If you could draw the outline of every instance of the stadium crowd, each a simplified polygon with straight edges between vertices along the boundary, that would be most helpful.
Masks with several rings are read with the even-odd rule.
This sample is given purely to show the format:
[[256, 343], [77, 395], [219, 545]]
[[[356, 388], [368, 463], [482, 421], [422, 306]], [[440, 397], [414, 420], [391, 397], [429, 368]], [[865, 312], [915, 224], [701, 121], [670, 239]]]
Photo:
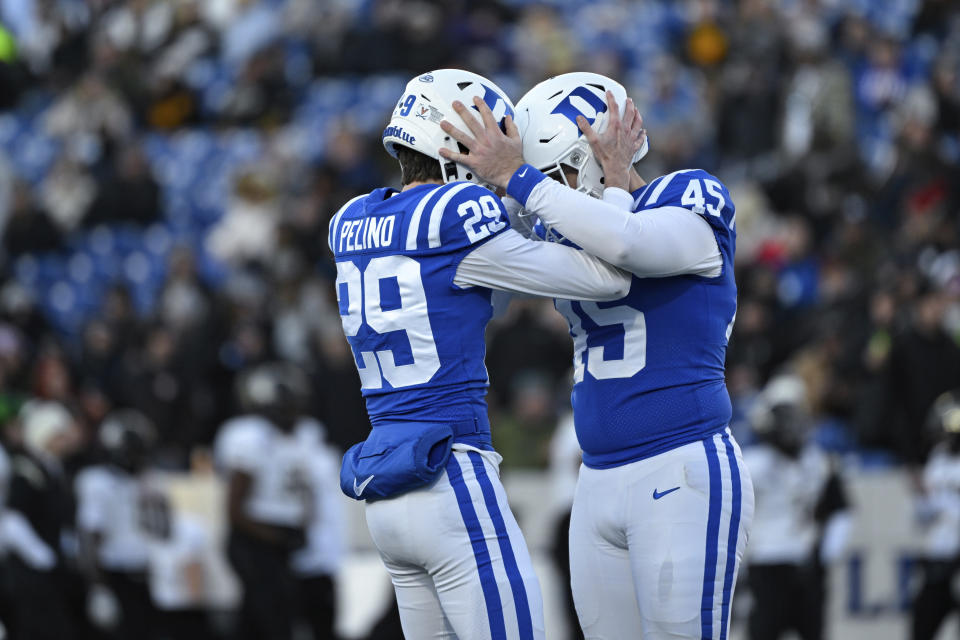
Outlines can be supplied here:
[[[685, 167], [704, 167], [728, 184], [737, 206], [739, 304], [726, 365], [738, 440], [754, 442], [749, 415], [768, 380], [786, 372], [802, 380], [816, 440], [825, 451], [852, 455], [865, 464], [903, 464], [919, 470], [937, 439], [926, 420], [936, 397], [960, 386], [960, 9], [948, 0], [738, 0], [550, 2], [511, 0], [0, 0], [0, 445], [9, 452], [30, 448], [20, 407], [39, 400], [51, 411], [66, 409], [74, 425], [55, 453], [62, 482], [104, 457], [97, 429], [117, 409], [137, 409], [158, 431], [149, 466], [171, 472], [204, 468], [220, 425], [244, 411], [235, 393], [240, 372], [274, 360], [298, 364], [311, 380], [307, 414], [322, 421], [331, 447], [342, 450], [363, 437], [368, 426], [352, 355], [341, 333], [333, 283], [335, 274], [324, 236], [328, 220], [348, 198], [398, 180], [397, 166], [380, 145], [380, 131], [407, 78], [431, 68], [459, 67], [489, 76], [516, 98], [543, 77], [574, 70], [596, 71], [623, 81], [642, 112], [653, 150], [638, 169], [647, 178]], [[491, 421], [506, 467], [546, 467], [551, 433], [567, 407], [571, 348], [565, 325], [548, 300], [518, 303], [488, 333]], [[63, 531], [74, 526], [63, 512]]]

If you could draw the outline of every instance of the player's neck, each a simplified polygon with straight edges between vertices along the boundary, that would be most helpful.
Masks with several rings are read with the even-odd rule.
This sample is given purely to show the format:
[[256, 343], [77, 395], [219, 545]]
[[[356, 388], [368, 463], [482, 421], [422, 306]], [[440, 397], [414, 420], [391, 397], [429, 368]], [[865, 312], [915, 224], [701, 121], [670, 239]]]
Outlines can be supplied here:
[[440, 181], [415, 181], [402, 186], [401, 192], [403, 192], [416, 187], [431, 184], [435, 185], [439, 185], [444, 184]]
[[631, 192], [635, 192], [643, 187], [648, 183], [634, 170], [630, 170], [629, 191]]

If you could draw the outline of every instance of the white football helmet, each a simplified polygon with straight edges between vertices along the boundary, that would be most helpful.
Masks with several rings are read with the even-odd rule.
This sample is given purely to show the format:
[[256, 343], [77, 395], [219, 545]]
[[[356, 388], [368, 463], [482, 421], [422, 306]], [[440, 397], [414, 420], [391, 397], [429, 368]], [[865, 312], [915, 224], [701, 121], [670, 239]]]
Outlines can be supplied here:
[[466, 125], [452, 107], [453, 101], [458, 100], [475, 111], [475, 117], [480, 121], [480, 114], [473, 105], [473, 96], [479, 96], [487, 103], [502, 128], [505, 115], [514, 115], [514, 105], [503, 90], [488, 79], [473, 73], [457, 69], [440, 69], [423, 74], [411, 80], [407, 85], [382, 136], [383, 145], [392, 156], [397, 157], [396, 145], [404, 146], [436, 159], [441, 164], [441, 173], [445, 182], [464, 180], [480, 183], [472, 170], [463, 165], [449, 161], [439, 155], [439, 149], [447, 148], [453, 151], [462, 151], [455, 140], [441, 129], [440, 122], [445, 119], [461, 130], [470, 131]]
[[[552, 77], [538, 84], [525, 94], [517, 104], [515, 119], [523, 139], [523, 156], [527, 162], [548, 175], [558, 171], [561, 181], [567, 183], [560, 165], [567, 165], [578, 170], [577, 184], [569, 186], [597, 198], [602, 197], [604, 182], [602, 169], [576, 122], [577, 115], [583, 115], [598, 134], [604, 131], [609, 119], [606, 91], [611, 90], [622, 113], [625, 107], [627, 96], [625, 88], [619, 83], [603, 75], [585, 72], [574, 72]], [[643, 147], [634, 155], [633, 162], [637, 162], [645, 156], [649, 147], [645, 140]]]

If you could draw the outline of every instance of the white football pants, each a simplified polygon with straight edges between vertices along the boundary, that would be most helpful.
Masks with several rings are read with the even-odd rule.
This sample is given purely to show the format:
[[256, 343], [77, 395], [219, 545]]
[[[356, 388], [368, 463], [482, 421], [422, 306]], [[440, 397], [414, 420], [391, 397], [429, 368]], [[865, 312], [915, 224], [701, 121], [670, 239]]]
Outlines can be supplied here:
[[728, 430], [704, 440], [688, 444], [644, 460], [609, 469], [581, 468], [571, 516], [570, 553], [573, 595], [580, 623], [588, 640], [677, 640], [682, 639], [727, 640], [730, 610], [737, 574], [748, 539], [754, 508], [753, 484], [742, 461], [740, 449]]
[[404, 636], [410, 640], [456, 639], [463, 640], [543, 640], [545, 636], [541, 592], [523, 536], [511, 511], [499, 477], [499, 454], [454, 446], [445, 471], [433, 485], [394, 498], [366, 504], [366, 517], [370, 533], [390, 574], [398, 601]]

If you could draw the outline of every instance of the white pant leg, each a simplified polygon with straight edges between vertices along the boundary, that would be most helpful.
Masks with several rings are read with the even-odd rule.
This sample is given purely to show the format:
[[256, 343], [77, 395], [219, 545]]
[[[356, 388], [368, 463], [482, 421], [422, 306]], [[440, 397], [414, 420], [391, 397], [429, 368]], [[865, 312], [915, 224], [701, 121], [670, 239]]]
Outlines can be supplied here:
[[569, 543], [570, 549], [571, 583], [577, 615], [586, 640], [638, 637], [641, 621], [625, 532], [622, 527], [613, 526], [607, 516], [621, 507], [622, 494], [614, 490], [604, 495], [590, 495], [593, 483], [583, 481], [585, 467], [582, 466], [571, 514]]
[[[391, 499], [368, 504], [366, 512], [369, 529], [395, 585], [405, 632], [411, 638], [446, 638], [451, 628], [459, 640], [540, 640], [544, 638], [543, 610], [541, 593], [523, 537], [509, 508], [498, 474], [498, 455], [485, 452], [454, 450], [445, 472], [432, 486]], [[401, 595], [401, 591], [425, 589], [410, 573], [418, 573], [431, 579], [433, 595]], [[428, 606], [432, 596], [436, 598], [439, 608]]]
[[[700, 442], [689, 444], [642, 461], [607, 470], [582, 468], [575, 503], [588, 501], [590, 518], [571, 519], [571, 565], [581, 572], [593, 571], [587, 563], [577, 561], [574, 556], [590, 546], [602, 548], [605, 544], [622, 539], [634, 584], [632, 609], [625, 597], [593, 579], [593, 589], [582, 588], [592, 579], [574, 576], [574, 597], [587, 637], [608, 640], [631, 637], [653, 640], [692, 638], [726, 639], [734, 584], [746, 544], [753, 511], [753, 488], [739, 454], [739, 448], [727, 432]], [[595, 622], [585, 618], [582, 612], [602, 611]], [[615, 600], [617, 607], [606, 604]]]
[[405, 638], [423, 638], [427, 640], [456, 640], [457, 637], [445, 615], [431, 577], [420, 567], [384, 561], [391, 576], [401, 616], [401, 623]]

